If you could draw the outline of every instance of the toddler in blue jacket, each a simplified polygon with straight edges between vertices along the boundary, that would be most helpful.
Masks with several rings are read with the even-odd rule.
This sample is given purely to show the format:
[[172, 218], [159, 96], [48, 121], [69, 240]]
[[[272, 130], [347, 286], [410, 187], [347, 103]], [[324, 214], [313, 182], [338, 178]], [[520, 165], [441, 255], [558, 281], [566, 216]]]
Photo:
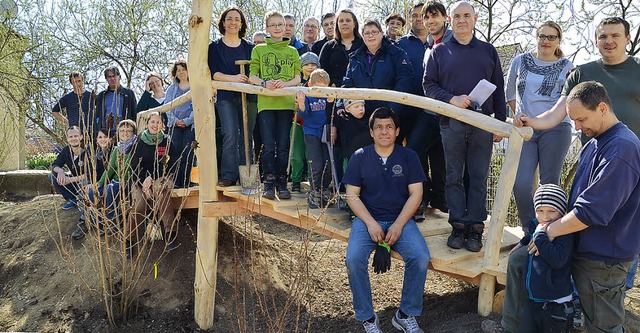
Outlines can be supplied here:
[[571, 281], [571, 261], [574, 243], [573, 234], [565, 235], [551, 240], [547, 235], [545, 226], [561, 218], [566, 213], [567, 205], [567, 195], [560, 186], [553, 184], [544, 184], [537, 189], [534, 195], [534, 203], [536, 218], [530, 222], [529, 233], [519, 242], [524, 246], [528, 246], [530, 255], [523, 270], [523, 276], [529, 301], [525, 307], [520, 327], [520, 331], [524, 333], [547, 332], [545, 333], [568, 332], [573, 325], [574, 307], [572, 300], [573, 287]]

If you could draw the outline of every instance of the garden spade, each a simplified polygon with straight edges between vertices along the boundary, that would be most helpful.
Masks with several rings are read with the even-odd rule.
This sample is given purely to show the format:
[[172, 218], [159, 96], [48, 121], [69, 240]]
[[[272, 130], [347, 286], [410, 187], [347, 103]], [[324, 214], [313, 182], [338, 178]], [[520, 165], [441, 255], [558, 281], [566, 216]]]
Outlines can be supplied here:
[[[251, 164], [249, 141], [248, 118], [247, 103], [246, 92], [241, 92], [242, 102], [242, 114], [244, 141], [245, 165], [239, 165], [239, 175], [242, 193], [246, 195], [255, 194], [260, 185], [259, 180], [259, 166], [256, 164]], [[240, 66], [240, 73], [245, 75], [245, 65], [249, 64], [250, 60], [239, 60], [234, 63]]]

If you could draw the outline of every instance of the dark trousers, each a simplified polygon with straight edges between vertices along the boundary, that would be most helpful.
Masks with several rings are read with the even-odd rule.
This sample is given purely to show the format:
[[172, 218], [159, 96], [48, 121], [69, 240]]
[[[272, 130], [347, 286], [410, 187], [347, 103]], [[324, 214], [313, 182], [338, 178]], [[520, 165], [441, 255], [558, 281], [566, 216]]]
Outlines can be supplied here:
[[522, 321], [520, 325], [520, 333], [562, 333], [569, 332], [573, 325], [574, 309], [574, 304], [570, 301], [564, 303], [546, 302], [536, 302], [529, 300], [525, 306]]
[[423, 201], [426, 205], [431, 202], [436, 205], [440, 205], [446, 203], [445, 194], [445, 160], [440, 131], [438, 116], [425, 112], [421, 112], [416, 121], [407, 141], [407, 147], [415, 151], [418, 155], [424, 168], [427, 179], [423, 186]]
[[312, 176], [310, 180], [312, 190], [317, 191], [328, 189], [331, 179], [328, 148], [327, 145], [321, 142], [321, 138], [314, 135], [304, 134], [304, 141], [306, 149], [306, 154], [309, 164]]
[[290, 132], [293, 114], [292, 110], [266, 110], [258, 112], [258, 122], [260, 126], [260, 132], [262, 140], [263, 148], [261, 157], [262, 171], [265, 175], [273, 175], [283, 177], [287, 177], [287, 169], [290, 140]]
[[171, 139], [175, 149], [180, 155], [179, 159], [179, 163], [176, 167], [175, 180], [175, 188], [184, 188], [189, 186], [190, 182], [191, 168], [192, 168], [195, 156], [191, 145], [195, 138], [195, 131], [194, 131], [193, 125], [184, 128], [176, 126], [172, 127], [170, 131]]

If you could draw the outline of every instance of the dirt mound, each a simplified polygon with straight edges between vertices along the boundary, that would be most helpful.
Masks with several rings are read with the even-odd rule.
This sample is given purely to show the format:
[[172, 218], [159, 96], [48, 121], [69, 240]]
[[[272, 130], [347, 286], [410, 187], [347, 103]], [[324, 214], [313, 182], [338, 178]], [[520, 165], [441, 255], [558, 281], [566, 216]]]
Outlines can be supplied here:
[[[90, 292], [59, 253], [57, 241], [72, 247], [77, 271], [88, 279], [88, 284], [95, 289], [99, 288], [91, 277], [95, 275], [95, 263], [87, 254], [87, 240], [73, 242], [69, 236], [79, 216], [78, 210], [59, 210], [63, 201], [60, 197], [44, 196], [28, 202], [0, 202], [0, 331], [87, 332], [201, 332], [193, 321], [196, 236], [196, 214], [186, 211], [180, 223], [179, 239], [182, 245], [158, 262], [158, 274], [155, 280], [150, 269], [135, 313], [131, 319], [117, 327], [109, 326], [97, 292]], [[297, 331], [326, 332], [361, 332], [361, 327], [354, 319], [344, 260], [346, 245], [261, 216], [239, 216], [223, 220], [220, 224], [215, 323], [212, 332], [292, 332]], [[419, 318], [420, 324], [426, 332], [478, 332], [482, 318], [477, 315], [477, 288], [473, 286], [434, 272], [428, 272], [424, 315]], [[391, 272], [380, 275], [371, 274], [374, 302], [384, 331], [395, 331], [390, 322], [399, 304], [404, 264], [393, 260]], [[640, 293], [634, 288], [627, 299], [628, 327], [632, 332], [640, 327], [637, 315], [640, 311]], [[162, 251], [157, 247], [151, 251]]]

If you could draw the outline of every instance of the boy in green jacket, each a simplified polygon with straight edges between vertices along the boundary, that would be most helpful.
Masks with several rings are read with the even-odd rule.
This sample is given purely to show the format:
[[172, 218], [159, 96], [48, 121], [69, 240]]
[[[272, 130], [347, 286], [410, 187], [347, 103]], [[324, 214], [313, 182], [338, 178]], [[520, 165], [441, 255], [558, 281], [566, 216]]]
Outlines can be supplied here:
[[[291, 193], [287, 187], [287, 174], [288, 154], [290, 141], [289, 136], [295, 103], [295, 96], [274, 97], [258, 95], [258, 119], [263, 146], [261, 157], [261, 164], [264, 177], [264, 188], [263, 197], [273, 200], [276, 196], [276, 190], [279, 199], [291, 199]], [[300, 83], [300, 76], [301, 68], [298, 53], [295, 48], [289, 46], [289, 39], [283, 37], [285, 22], [283, 14], [276, 11], [270, 11], [265, 16], [265, 28], [270, 37], [266, 38], [266, 43], [258, 45], [252, 51], [249, 83], [271, 90], [295, 86]]]

